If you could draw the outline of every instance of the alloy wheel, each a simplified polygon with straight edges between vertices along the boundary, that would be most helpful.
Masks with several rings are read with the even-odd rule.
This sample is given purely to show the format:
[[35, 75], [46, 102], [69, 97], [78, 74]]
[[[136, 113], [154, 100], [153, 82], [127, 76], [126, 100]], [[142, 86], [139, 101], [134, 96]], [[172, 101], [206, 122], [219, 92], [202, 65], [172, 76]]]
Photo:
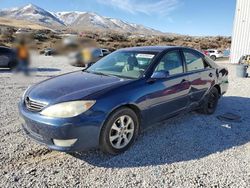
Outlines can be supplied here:
[[109, 135], [109, 140], [112, 146], [116, 149], [121, 149], [127, 146], [130, 142], [133, 136], [135, 131], [135, 127], [133, 119], [130, 116], [126, 115], [122, 115], [114, 121], [113, 125], [111, 127]]

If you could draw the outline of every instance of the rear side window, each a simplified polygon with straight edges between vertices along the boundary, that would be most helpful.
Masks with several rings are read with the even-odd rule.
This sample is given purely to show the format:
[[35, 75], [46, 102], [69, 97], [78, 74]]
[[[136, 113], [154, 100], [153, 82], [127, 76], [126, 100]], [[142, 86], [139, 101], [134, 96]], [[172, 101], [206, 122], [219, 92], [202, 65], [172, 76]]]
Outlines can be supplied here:
[[188, 51], [184, 51], [184, 55], [187, 66], [187, 70], [190, 71], [200, 70], [205, 68], [203, 59], [201, 58], [203, 57], [201, 57], [195, 53]]
[[183, 73], [183, 69], [182, 60], [180, 56], [179, 51], [171, 51], [164, 55], [160, 62], [156, 68], [155, 71], [165, 71], [169, 73], [169, 75], [173, 75]]

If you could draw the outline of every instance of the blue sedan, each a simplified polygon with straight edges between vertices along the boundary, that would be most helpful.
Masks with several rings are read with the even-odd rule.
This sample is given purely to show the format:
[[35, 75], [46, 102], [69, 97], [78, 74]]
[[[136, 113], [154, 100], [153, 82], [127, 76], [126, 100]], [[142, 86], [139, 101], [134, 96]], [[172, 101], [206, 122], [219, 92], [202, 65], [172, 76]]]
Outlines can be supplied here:
[[112, 53], [97, 62], [86, 70], [68, 73], [39, 83], [27, 89], [23, 96], [19, 106], [20, 113], [24, 120], [23, 128], [28, 135], [39, 142], [45, 144], [52, 149], [67, 152], [82, 151], [94, 148], [98, 148], [107, 153], [114, 154], [118, 154], [128, 149], [135, 140], [140, 131], [158, 122], [177, 115], [183, 113], [194, 110], [207, 114], [211, 114], [215, 112], [219, 98], [226, 92], [228, 85], [228, 71], [224, 68], [217, 65], [209, 58], [198, 51], [188, 48], [180, 47], [152, 46], [150, 47], [138, 47], [122, 49]]

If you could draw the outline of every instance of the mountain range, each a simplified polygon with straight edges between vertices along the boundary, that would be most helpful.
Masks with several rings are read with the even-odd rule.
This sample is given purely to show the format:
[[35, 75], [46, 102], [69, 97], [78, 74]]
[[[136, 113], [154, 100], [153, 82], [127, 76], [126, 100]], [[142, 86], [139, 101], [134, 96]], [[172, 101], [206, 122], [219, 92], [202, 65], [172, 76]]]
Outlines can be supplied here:
[[128, 32], [140, 34], [155, 35], [164, 34], [161, 32], [153, 29], [142, 25], [130, 23], [117, 19], [102, 16], [92, 12], [81, 12], [77, 11], [63, 12], [50, 12], [37, 6], [32, 4], [27, 5], [22, 7], [15, 8], [5, 9], [0, 10], [0, 17], [15, 19], [20, 20], [25, 20], [54, 29], [63, 28], [69, 28], [77, 31], [84, 30], [89, 30], [94, 31], [92, 30], [111, 31], [109, 30], [120, 32]]

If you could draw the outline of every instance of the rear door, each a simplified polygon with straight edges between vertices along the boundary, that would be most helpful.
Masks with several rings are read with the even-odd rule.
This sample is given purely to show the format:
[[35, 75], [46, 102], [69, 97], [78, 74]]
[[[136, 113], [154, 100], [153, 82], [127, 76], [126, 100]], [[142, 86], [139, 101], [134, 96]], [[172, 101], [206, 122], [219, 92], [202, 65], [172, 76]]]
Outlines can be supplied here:
[[148, 83], [148, 90], [151, 92], [148, 94], [147, 101], [149, 106], [150, 112], [148, 117], [150, 117], [149, 121], [155, 121], [164, 119], [168, 117], [185, 109], [189, 102], [189, 97], [188, 95], [190, 87], [190, 84], [188, 80], [188, 76], [184, 72], [184, 66], [182, 58], [179, 50], [175, 50], [168, 52], [163, 56], [153, 72], [161, 71], [165, 71], [169, 76], [165, 78], [156, 79], [153, 83]]
[[210, 65], [206, 63], [202, 56], [197, 52], [193, 50], [192, 50], [187, 49], [183, 50], [183, 55], [186, 65], [186, 69], [191, 86], [189, 94], [191, 104], [194, 103], [200, 102], [200, 101], [209, 89], [214, 83], [214, 82], [216, 75], [215, 69], [213, 69]]

